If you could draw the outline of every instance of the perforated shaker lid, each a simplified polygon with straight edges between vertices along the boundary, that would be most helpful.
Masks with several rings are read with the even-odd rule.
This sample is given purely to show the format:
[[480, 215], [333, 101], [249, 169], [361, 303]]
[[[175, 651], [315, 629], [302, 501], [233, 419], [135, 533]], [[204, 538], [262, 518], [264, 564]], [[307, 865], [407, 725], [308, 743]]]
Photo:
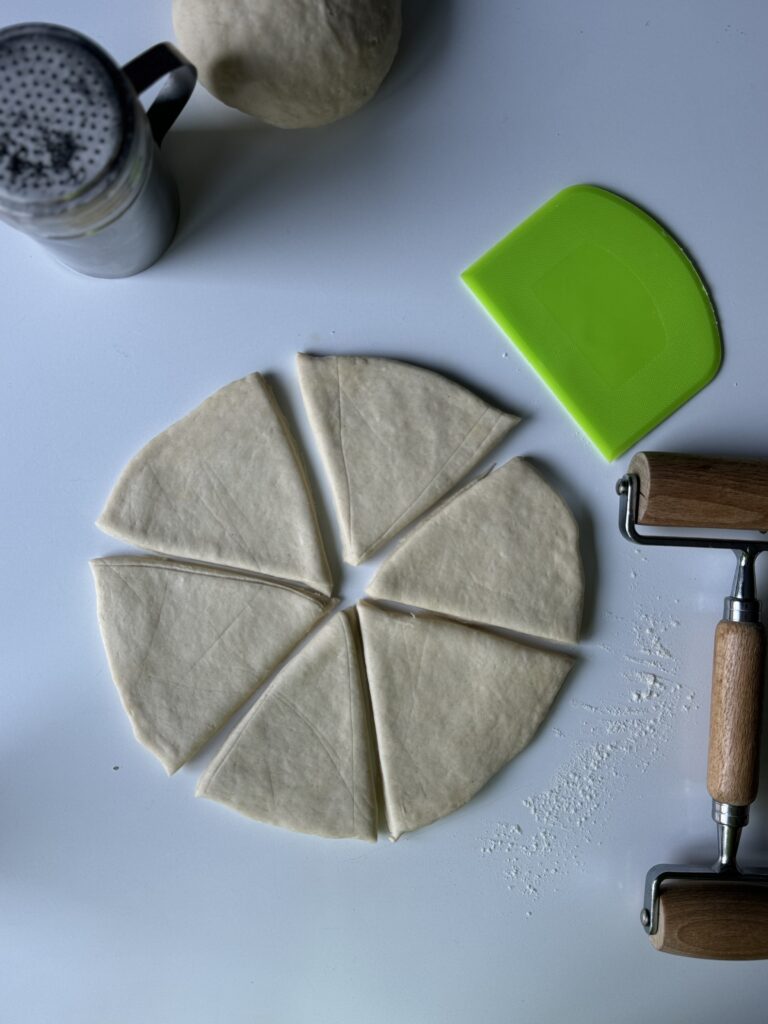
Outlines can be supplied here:
[[86, 192], [105, 179], [121, 154], [132, 117], [129, 95], [116, 66], [101, 49], [85, 37], [62, 27], [44, 24], [17, 25], [0, 32], [0, 203], [16, 207], [68, 201]]

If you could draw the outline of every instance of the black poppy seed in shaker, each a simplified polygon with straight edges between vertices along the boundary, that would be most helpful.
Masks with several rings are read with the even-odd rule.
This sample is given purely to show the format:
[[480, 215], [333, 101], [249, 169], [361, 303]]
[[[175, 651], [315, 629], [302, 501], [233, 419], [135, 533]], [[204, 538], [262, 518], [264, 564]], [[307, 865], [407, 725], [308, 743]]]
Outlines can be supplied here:
[[73, 189], [97, 178], [107, 167], [120, 146], [122, 130], [120, 101], [109, 73], [95, 54], [79, 46], [76, 41], [44, 35], [41, 26], [41, 36], [10, 36], [0, 43], [0, 193], [14, 199], [54, 200], [66, 197]]

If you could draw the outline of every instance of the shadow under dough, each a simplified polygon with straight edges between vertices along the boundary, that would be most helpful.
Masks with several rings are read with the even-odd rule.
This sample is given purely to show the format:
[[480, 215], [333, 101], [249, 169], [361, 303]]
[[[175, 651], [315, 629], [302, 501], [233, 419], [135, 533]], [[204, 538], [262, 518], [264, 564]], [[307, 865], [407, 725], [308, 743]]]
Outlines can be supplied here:
[[398, 54], [377, 95], [356, 114], [321, 128], [301, 129], [277, 129], [248, 118], [233, 127], [231, 121], [219, 127], [179, 128], [170, 132], [163, 146], [164, 160], [178, 183], [181, 206], [181, 220], [170, 256], [244, 219], [258, 223], [260, 207], [291, 202], [297, 193], [314, 192], [321, 203], [328, 180], [337, 177], [340, 167], [354, 174], [364, 170], [368, 161], [380, 159], [388, 148], [388, 104], [422, 74], [445, 47], [450, 31], [452, 0], [403, 0], [403, 33]]

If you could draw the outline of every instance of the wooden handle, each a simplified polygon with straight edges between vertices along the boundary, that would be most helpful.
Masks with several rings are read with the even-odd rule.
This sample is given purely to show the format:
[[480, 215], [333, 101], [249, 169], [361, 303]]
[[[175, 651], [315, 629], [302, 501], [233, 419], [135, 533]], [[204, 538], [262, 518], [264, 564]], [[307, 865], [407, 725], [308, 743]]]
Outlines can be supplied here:
[[640, 487], [637, 521], [640, 525], [739, 530], [768, 530], [768, 460], [748, 460], [649, 452], [634, 455], [628, 470], [639, 477]]
[[731, 804], [747, 805], [755, 801], [758, 785], [760, 734], [764, 664], [765, 632], [761, 623], [732, 622], [723, 620], [716, 628], [712, 686], [707, 786], [712, 799]]
[[735, 960], [768, 959], [768, 886], [755, 883], [735, 881], [721, 881], [713, 877], [712, 881], [689, 882], [684, 880], [671, 880], [661, 884], [658, 931], [649, 938], [656, 949], [673, 954], [711, 959]]

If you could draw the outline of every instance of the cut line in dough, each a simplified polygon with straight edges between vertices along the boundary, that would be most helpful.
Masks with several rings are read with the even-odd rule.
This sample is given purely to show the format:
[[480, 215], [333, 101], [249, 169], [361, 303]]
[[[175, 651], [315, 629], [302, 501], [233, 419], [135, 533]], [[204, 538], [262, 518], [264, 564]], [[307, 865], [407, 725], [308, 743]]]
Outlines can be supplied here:
[[334, 588], [305, 472], [294, 439], [265, 379], [257, 372], [223, 387], [183, 418], [150, 441], [127, 465], [116, 484], [97, 523], [102, 530], [129, 543], [163, 554], [240, 569], [302, 583], [328, 596]]
[[467, 389], [428, 369], [389, 359], [348, 356], [315, 357], [299, 353], [297, 362], [303, 399], [331, 484], [342, 533], [344, 561], [359, 565], [438, 501], [494, 448], [519, 421], [516, 416], [495, 409]]
[[563, 654], [529, 647], [482, 629], [436, 616], [399, 613], [364, 601], [358, 605], [365, 661], [375, 725], [388, 825], [393, 838], [436, 821], [465, 804], [511, 759], [530, 742], [547, 713], [575, 659]]
[[352, 609], [337, 614], [282, 668], [263, 695], [230, 735], [197, 784], [197, 795], [207, 797], [262, 822], [325, 837], [377, 840], [377, 817], [373, 778], [373, 764], [366, 695]]
[[128, 556], [97, 559], [90, 562], [96, 586], [99, 622], [112, 675], [137, 739], [161, 761], [170, 775], [186, 762], [213, 736], [336, 602], [278, 582], [270, 582], [242, 573], [157, 558]]
[[582, 611], [584, 583], [577, 524], [568, 506], [525, 459], [516, 458], [473, 482], [437, 508], [404, 539], [377, 572], [368, 589], [369, 596], [423, 608], [473, 622], [501, 627], [535, 636], [570, 643], [578, 642]]
[[[278, 673], [269, 688], [230, 734], [198, 783], [198, 793], [264, 822], [318, 835], [376, 840], [376, 782], [380, 782], [392, 837], [430, 823], [461, 806], [532, 739], [574, 661], [568, 655], [529, 646], [481, 627], [496, 626], [559, 641], [578, 641], [584, 588], [576, 522], [565, 503], [525, 460], [515, 458], [433, 507], [518, 421], [439, 375], [392, 359], [298, 356], [303, 397], [335, 493], [348, 562], [360, 562], [431, 508], [382, 566], [368, 589], [373, 597], [429, 610], [416, 616], [366, 601], [358, 605], [363, 647], [352, 608], [332, 618]], [[104, 558], [91, 562], [97, 589], [99, 620], [112, 674], [137, 738], [173, 773], [203, 746], [337, 603], [301, 459], [268, 385], [257, 373], [222, 389], [148, 444], [125, 468], [98, 523], [108, 533], [186, 560], [144, 556]]]

